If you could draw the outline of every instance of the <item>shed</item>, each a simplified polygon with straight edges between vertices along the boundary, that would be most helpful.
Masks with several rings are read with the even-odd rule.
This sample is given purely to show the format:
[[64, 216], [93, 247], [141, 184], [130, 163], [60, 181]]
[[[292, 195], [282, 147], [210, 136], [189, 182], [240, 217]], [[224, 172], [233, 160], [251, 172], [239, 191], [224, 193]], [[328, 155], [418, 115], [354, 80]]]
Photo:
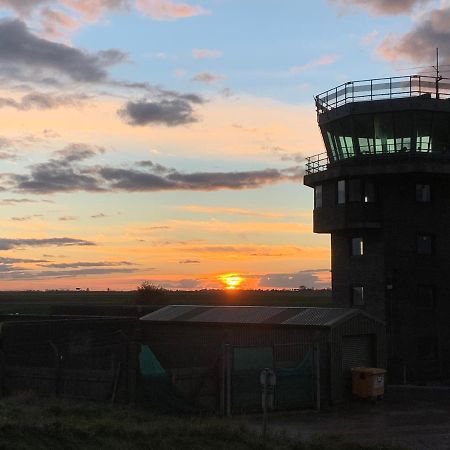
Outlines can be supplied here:
[[259, 382], [259, 371], [267, 367], [275, 370], [278, 379], [275, 391], [276, 409], [282, 409], [323, 406], [343, 401], [350, 390], [350, 368], [360, 366], [385, 367], [385, 324], [359, 309], [261, 306], [205, 306], [171, 305], [140, 318], [141, 340], [165, 372], [174, 392], [198, 406], [224, 412], [255, 410], [259, 408], [261, 393]]

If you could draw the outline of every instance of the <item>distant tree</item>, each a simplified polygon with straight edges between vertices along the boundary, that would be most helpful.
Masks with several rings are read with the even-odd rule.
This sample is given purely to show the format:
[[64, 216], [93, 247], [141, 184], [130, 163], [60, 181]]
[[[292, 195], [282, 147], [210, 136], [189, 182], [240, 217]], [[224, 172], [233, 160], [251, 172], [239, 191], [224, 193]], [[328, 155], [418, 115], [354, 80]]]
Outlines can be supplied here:
[[159, 285], [154, 284], [149, 281], [144, 281], [137, 287], [136, 294], [136, 303], [139, 304], [146, 303], [164, 295], [167, 291], [166, 289]]

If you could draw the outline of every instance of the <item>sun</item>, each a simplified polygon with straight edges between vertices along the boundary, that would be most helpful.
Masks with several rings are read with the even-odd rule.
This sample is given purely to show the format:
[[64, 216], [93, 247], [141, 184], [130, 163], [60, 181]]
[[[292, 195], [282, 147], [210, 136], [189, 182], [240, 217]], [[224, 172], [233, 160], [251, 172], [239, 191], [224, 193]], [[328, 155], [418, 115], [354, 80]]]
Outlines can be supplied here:
[[224, 274], [219, 276], [218, 278], [219, 280], [227, 290], [234, 290], [238, 289], [241, 284], [245, 279], [237, 274], [233, 273], [227, 273], [229, 274]]

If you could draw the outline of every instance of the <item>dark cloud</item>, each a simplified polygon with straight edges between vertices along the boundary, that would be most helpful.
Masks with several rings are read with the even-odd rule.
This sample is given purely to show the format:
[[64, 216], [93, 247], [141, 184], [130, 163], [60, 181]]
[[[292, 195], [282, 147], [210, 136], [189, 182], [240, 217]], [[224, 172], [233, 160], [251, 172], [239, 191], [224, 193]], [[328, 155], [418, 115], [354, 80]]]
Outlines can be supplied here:
[[26, 221], [34, 219], [35, 218], [42, 217], [44, 216], [40, 214], [37, 214], [33, 215], [18, 217], [12, 217], [11, 220], [14, 221]]
[[86, 159], [90, 158], [101, 152], [100, 148], [81, 144], [71, 144], [61, 150], [54, 153], [56, 157], [44, 163], [40, 163], [32, 166], [29, 175], [15, 175], [10, 177], [14, 182], [17, 188], [22, 191], [48, 193], [78, 191], [101, 191], [102, 189], [98, 184], [98, 180], [93, 170], [80, 165], [79, 163]]
[[450, 7], [430, 11], [426, 16], [421, 19], [413, 29], [405, 34], [389, 36], [383, 41], [378, 49], [378, 53], [383, 57], [389, 60], [406, 59], [420, 63], [421, 66], [434, 63], [435, 53], [435, 48], [438, 47], [440, 51], [440, 64], [450, 64]]
[[[41, 264], [42, 267], [61, 269], [87, 267], [105, 267], [126, 266], [130, 266], [135, 265], [130, 262], [126, 261], [115, 261], [109, 262], [101, 261], [99, 262], [81, 262], [61, 263]], [[48, 261], [43, 261], [46, 262]]]
[[10, 98], [0, 97], [0, 108], [9, 107], [25, 111], [33, 109], [52, 109], [64, 106], [76, 107], [80, 107], [85, 100], [89, 98], [86, 94], [64, 95], [60, 95], [52, 93], [33, 92], [22, 97], [20, 101]]
[[332, 4], [344, 7], [350, 7], [355, 6], [367, 9], [372, 13], [378, 15], [390, 15], [407, 14], [411, 12], [415, 7], [419, 7], [431, 2], [433, 0], [327, 0]]
[[131, 125], [138, 126], [153, 124], [161, 124], [169, 126], [177, 126], [192, 123], [198, 121], [195, 115], [191, 100], [180, 98], [167, 99], [152, 101], [143, 100], [135, 102], [129, 101], [123, 108], [118, 111], [119, 116], [126, 122]]
[[4, 65], [9, 70], [19, 72], [23, 68], [34, 71], [41, 70], [53, 72], [59, 75], [63, 75], [77, 82], [98, 82], [107, 80], [107, 67], [126, 61], [126, 54], [116, 49], [93, 53], [89, 53], [67, 45], [50, 41], [36, 36], [31, 33], [25, 23], [19, 20], [1, 20], [0, 25], [0, 65]]
[[60, 216], [58, 220], [63, 221], [72, 221], [77, 219], [77, 217], [73, 216], [62, 216], [61, 218]]
[[9, 199], [4, 199], [0, 200], [0, 205], [6, 205], [11, 206], [19, 204], [36, 203], [40, 202], [37, 200], [30, 199], [26, 198], [17, 199], [11, 198], [7, 198]]
[[16, 239], [0, 238], [0, 250], [9, 250], [14, 248], [27, 247], [35, 247], [58, 246], [92, 246], [96, 244], [89, 241], [64, 237], [62, 238], [33, 239]]
[[301, 286], [305, 286], [309, 288], [324, 288], [329, 287], [329, 279], [324, 280], [319, 277], [319, 274], [324, 272], [329, 273], [329, 269], [318, 269], [316, 270], [307, 270], [291, 273], [281, 273], [267, 274], [259, 278], [259, 287], [283, 288], [287, 289], [292, 288], [298, 288]]
[[109, 216], [103, 213], [99, 213], [97, 214], [89, 216], [94, 219], [105, 218]]
[[32, 279], [62, 278], [75, 278], [80, 276], [99, 275], [105, 275], [119, 273], [129, 273], [136, 272], [136, 269], [132, 268], [116, 268], [112, 267], [108, 268], [91, 268], [83, 269], [63, 270], [33, 271], [15, 266], [13, 270], [10, 269], [4, 273], [0, 270], [0, 279], [5, 280]]
[[228, 172], [201, 172], [185, 173], [147, 161], [145, 165], [137, 162], [137, 168], [129, 167], [115, 167], [96, 165], [86, 165], [84, 160], [93, 157], [104, 150], [95, 147], [76, 144], [54, 153], [54, 157], [46, 162], [33, 165], [29, 168], [29, 172], [24, 174], [7, 174], [2, 177], [7, 180], [8, 188], [24, 192], [43, 193], [50, 193], [80, 191], [100, 192], [105, 191], [157, 191], [182, 190], [209, 191], [225, 189], [249, 189], [282, 182], [300, 182], [303, 174], [303, 168], [298, 166], [281, 169], [268, 169]]
[[0, 257], [0, 263], [5, 265], [8, 264], [10, 265], [18, 263], [45, 263], [49, 262], [48, 260], [36, 259], [17, 258], [5, 257]]

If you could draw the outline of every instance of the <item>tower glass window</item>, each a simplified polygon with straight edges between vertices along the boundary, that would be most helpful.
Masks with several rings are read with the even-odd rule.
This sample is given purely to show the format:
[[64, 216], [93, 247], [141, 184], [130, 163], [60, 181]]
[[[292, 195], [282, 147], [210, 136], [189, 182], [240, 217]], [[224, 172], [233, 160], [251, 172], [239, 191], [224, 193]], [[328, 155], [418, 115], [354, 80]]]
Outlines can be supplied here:
[[337, 203], [340, 204], [345, 204], [346, 202], [346, 181], [344, 180], [339, 180], [337, 183]]
[[364, 254], [364, 241], [362, 237], [353, 237], [351, 240], [351, 255], [354, 256], [363, 256]]
[[416, 201], [422, 203], [427, 203], [431, 201], [431, 188], [429, 184], [416, 184]]
[[321, 208], [323, 204], [323, 199], [322, 192], [323, 194], [323, 189], [322, 185], [316, 185], [314, 189], [314, 207], [317, 208]]
[[430, 234], [418, 234], [417, 237], [417, 254], [422, 255], [432, 255], [433, 253], [433, 249], [434, 245], [433, 240], [434, 240], [432, 235]]
[[352, 302], [353, 306], [362, 306], [365, 304], [364, 301], [364, 290], [363, 286], [353, 286], [352, 289]]

